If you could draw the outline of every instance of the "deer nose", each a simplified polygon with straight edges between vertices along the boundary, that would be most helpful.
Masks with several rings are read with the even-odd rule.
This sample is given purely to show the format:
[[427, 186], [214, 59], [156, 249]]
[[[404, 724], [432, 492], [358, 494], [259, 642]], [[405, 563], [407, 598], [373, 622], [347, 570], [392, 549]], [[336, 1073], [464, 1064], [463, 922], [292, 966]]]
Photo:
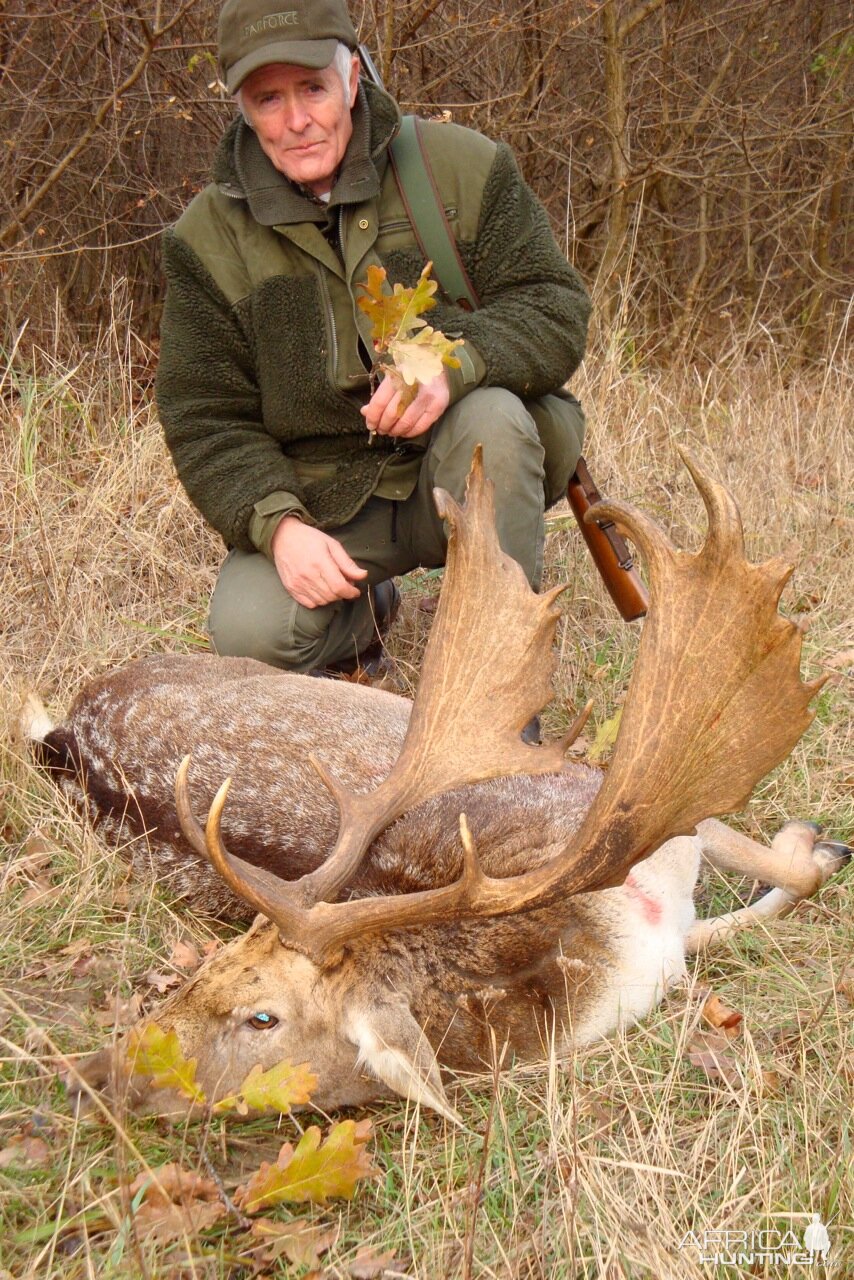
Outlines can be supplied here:
[[76, 1064], [67, 1071], [64, 1081], [68, 1098], [75, 1110], [87, 1110], [92, 1108], [91, 1091], [103, 1092], [111, 1081], [115, 1059], [115, 1052], [112, 1046], [92, 1054]]

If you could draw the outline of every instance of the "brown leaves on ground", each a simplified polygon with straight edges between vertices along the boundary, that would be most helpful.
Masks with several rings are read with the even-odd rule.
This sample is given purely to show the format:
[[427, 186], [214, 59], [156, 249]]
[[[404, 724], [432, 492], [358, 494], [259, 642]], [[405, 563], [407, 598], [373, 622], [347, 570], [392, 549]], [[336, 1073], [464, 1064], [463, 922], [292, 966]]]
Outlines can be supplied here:
[[251, 1251], [255, 1264], [273, 1264], [283, 1257], [293, 1266], [318, 1267], [323, 1255], [336, 1243], [339, 1233], [339, 1225], [314, 1224], [303, 1218], [280, 1222], [261, 1217], [252, 1223], [249, 1234], [251, 1239], [258, 1242]]
[[356, 1256], [348, 1266], [348, 1275], [354, 1280], [377, 1280], [384, 1275], [387, 1270], [398, 1265], [394, 1255], [394, 1250], [379, 1252], [367, 1246], [358, 1249]]
[[7, 1146], [0, 1150], [0, 1170], [4, 1170], [12, 1166], [36, 1166], [50, 1164], [54, 1157], [47, 1143], [43, 1138], [29, 1134], [22, 1133], [12, 1137]]
[[713, 992], [706, 992], [700, 1018], [706, 1026], [696, 1028], [687, 1045], [687, 1055], [690, 1063], [704, 1072], [710, 1081], [722, 1082], [736, 1089], [740, 1088], [747, 1077], [751, 1080], [755, 1093], [781, 1093], [783, 1086], [783, 1076], [779, 1070], [760, 1068], [744, 1060], [743, 1046], [740, 1042], [744, 1014], [731, 1008]]
[[224, 1217], [228, 1213], [216, 1183], [194, 1172], [185, 1170], [173, 1162], [151, 1171], [139, 1174], [129, 1188], [129, 1195], [134, 1204], [141, 1192], [141, 1199], [134, 1213], [134, 1226], [139, 1236], [147, 1240], [155, 1240], [162, 1244], [188, 1237], [192, 1238]]
[[200, 950], [192, 941], [180, 940], [175, 943], [169, 957], [169, 963], [187, 973], [193, 973], [197, 969], [218, 950], [221, 944], [218, 939], [210, 939]]
[[726, 1036], [734, 1037], [737, 1033], [743, 1020], [743, 1014], [727, 1006], [722, 999], [712, 992], [706, 997], [701, 1012], [702, 1020], [713, 1028], [722, 1030]]
[[691, 1065], [700, 1068], [710, 1080], [722, 1080], [735, 1087], [740, 1087], [742, 1078], [737, 1059], [733, 1054], [731, 1041], [722, 1033], [698, 1030], [692, 1036], [687, 1049], [688, 1058]]
[[296, 1148], [289, 1142], [284, 1144], [275, 1165], [264, 1162], [245, 1187], [238, 1190], [234, 1200], [247, 1214], [254, 1214], [275, 1204], [309, 1202], [323, 1205], [332, 1197], [353, 1198], [357, 1182], [375, 1174], [366, 1145], [371, 1133], [371, 1122], [346, 1120], [335, 1125], [330, 1131], [325, 1143], [321, 1143], [320, 1129], [314, 1126], [306, 1130]]

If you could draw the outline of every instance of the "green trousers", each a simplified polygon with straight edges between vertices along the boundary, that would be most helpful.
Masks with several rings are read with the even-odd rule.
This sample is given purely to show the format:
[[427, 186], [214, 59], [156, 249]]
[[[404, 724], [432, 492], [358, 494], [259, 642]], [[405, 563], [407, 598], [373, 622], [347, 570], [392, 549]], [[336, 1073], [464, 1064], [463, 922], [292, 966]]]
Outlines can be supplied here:
[[374, 496], [347, 525], [328, 530], [367, 573], [361, 597], [311, 609], [300, 605], [286, 591], [271, 560], [261, 554], [230, 551], [222, 567], [211, 602], [209, 629], [215, 651], [221, 655], [248, 656], [288, 670], [305, 671], [357, 656], [377, 637], [367, 587], [416, 568], [441, 566], [445, 562], [447, 536], [432, 500], [432, 489], [439, 485], [461, 501], [475, 445], [483, 444], [485, 473], [495, 484], [496, 524], [501, 548], [520, 563], [535, 590], [541, 581], [545, 508], [563, 497], [582, 448], [585, 418], [577, 400], [565, 393], [524, 402], [504, 389], [488, 388], [474, 390], [449, 409], [432, 429], [415, 491], [401, 503]]

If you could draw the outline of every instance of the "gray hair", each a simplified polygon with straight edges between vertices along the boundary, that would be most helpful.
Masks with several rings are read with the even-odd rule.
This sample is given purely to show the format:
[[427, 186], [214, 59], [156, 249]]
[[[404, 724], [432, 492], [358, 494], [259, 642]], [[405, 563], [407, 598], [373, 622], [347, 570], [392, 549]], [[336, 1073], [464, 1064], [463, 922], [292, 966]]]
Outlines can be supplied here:
[[[349, 94], [351, 69], [353, 58], [358, 55], [342, 42], [338, 40], [336, 50], [332, 60], [326, 69], [330, 67], [335, 69], [341, 80], [346, 98]], [[243, 103], [242, 90], [242, 85], [234, 95], [238, 107], [246, 124], [253, 127]]]

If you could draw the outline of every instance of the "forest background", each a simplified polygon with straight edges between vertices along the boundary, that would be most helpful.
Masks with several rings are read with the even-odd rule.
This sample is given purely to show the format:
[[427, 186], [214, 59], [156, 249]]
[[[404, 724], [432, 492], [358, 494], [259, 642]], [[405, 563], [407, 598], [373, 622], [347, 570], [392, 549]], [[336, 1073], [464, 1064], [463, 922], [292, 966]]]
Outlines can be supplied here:
[[[721, 359], [734, 335], [754, 346], [772, 340], [793, 359], [819, 361], [847, 331], [851, 263], [852, 39], [849, 5], [842, 0], [544, 0], [353, 0], [352, 14], [388, 88], [405, 110], [449, 116], [513, 146], [524, 174], [548, 209], [559, 241], [595, 292], [599, 324], [617, 324], [632, 353]], [[156, 336], [163, 289], [159, 269], [159, 235], [208, 179], [210, 156], [234, 109], [217, 78], [215, 36], [218, 4], [209, 0], [44, 1], [35, 7], [6, 2], [0, 49], [3, 147], [0, 151], [0, 241], [5, 252], [2, 281], [7, 341], [27, 322], [27, 343], [41, 344], [56, 328], [56, 306], [84, 344], [115, 314], [114, 281], [126, 282], [126, 323], [144, 344]]]

